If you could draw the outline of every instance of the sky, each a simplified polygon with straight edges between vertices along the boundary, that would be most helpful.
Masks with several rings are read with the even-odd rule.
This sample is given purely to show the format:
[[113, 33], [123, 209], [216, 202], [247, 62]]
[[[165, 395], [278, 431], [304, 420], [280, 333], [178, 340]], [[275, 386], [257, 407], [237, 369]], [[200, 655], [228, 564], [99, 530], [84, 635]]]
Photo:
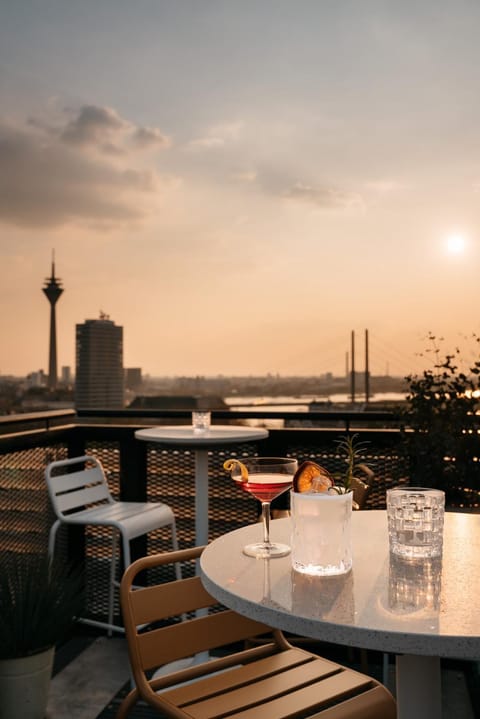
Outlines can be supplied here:
[[446, 352], [458, 345], [467, 364], [473, 360], [472, 336], [479, 332], [480, 264], [480, 3], [476, 0], [211, 0], [0, 0], [0, 338], [0, 374], [22, 375], [48, 367], [49, 304], [41, 291], [55, 255], [55, 270], [65, 289], [57, 304], [58, 366], [75, 366], [75, 325], [105, 313], [124, 330], [124, 365], [151, 375], [304, 375], [345, 372], [353, 330], [359, 371], [368, 328], [371, 373], [402, 376], [421, 369], [429, 332], [443, 338]]

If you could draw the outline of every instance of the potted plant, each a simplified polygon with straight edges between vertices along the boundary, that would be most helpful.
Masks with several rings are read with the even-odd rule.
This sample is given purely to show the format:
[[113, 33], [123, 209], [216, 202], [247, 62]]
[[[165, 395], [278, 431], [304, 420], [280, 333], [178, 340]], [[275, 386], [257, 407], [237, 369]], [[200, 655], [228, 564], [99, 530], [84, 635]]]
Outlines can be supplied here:
[[0, 557], [0, 719], [43, 719], [46, 712], [55, 645], [66, 638], [83, 605], [83, 579], [81, 573], [70, 569], [58, 562], [51, 563], [47, 555], [41, 554], [17, 554], [5, 552]]
[[364, 461], [364, 453], [367, 442], [358, 440], [358, 434], [347, 434], [336, 441], [337, 447], [337, 453], [346, 467], [342, 471], [330, 472], [322, 466], [313, 461], [307, 460], [300, 465], [294, 478], [293, 485], [294, 491], [301, 492], [314, 491], [342, 494], [353, 493], [352, 506], [356, 510], [364, 507], [375, 474]]
[[335, 485], [339, 487], [342, 491], [352, 491], [353, 495], [353, 506], [356, 510], [364, 508], [366, 500], [368, 496], [374, 476], [372, 469], [364, 462], [364, 454], [367, 443], [366, 441], [359, 441], [357, 433], [352, 435], [346, 435], [337, 441], [337, 451], [341, 456], [346, 466], [343, 472], [338, 472], [333, 474]]

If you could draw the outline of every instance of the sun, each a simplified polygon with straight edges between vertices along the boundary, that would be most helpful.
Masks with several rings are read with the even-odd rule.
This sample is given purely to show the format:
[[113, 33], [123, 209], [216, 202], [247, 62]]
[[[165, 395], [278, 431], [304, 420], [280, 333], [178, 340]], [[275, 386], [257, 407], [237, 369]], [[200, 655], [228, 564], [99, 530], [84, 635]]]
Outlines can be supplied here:
[[455, 233], [450, 235], [446, 239], [446, 248], [447, 252], [451, 255], [460, 255], [464, 254], [466, 248], [467, 242], [465, 236], [461, 234]]

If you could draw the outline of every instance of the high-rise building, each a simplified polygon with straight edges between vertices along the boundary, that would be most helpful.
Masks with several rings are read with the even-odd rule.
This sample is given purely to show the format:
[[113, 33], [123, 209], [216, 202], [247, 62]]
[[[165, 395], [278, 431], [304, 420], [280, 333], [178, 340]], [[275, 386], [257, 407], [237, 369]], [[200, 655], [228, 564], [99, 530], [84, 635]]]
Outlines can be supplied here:
[[51, 389], [55, 389], [57, 385], [57, 356], [56, 333], [56, 303], [63, 292], [60, 282], [55, 276], [55, 270], [54, 253], [52, 253], [51, 277], [45, 280], [46, 285], [42, 288], [51, 306], [50, 313], [50, 330], [49, 353], [48, 387]]
[[142, 369], [137, 367], [133, 368], [125, 368], [125, 381], [126, 389], [134, 391], [141, 389], [142, 385]]
[[87, 320], [82, 324], [76, 324], [76, 361], [75, 404], [77, 408], [108, 408], [115, 409], [124, 407], [123, 333], [123, 327], [118, 326], [102, 312], [98, 320]]
[[44, 372], [41, 368], [40, 370], [29, 373], [26, 378], [27, 385], [29, 388], [36, 387], [44, 387], [46, 384], [46, 377]]
[[70, 385], [72, 381], [71, 367], [69, 366], [62, 366], [61, 371], [61, 381], [64, 386]]

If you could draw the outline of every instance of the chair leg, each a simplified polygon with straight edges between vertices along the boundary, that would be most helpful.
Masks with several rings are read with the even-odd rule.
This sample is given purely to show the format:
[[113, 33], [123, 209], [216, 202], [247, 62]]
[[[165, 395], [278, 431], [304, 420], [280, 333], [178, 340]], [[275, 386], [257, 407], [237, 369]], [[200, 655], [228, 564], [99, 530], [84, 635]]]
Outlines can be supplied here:
[[56, 535], [61, 522], [57, 519], [53, 524], [50, 530], [49, 536], [48, 549], [48, 555], [51, 562], [54, 556], [55, 545]]
[[[123, 634], [125, 631], [123, 626], [114, 624], [114, 613], [115, 591], [119, 584], [116, 578], [117, 563], [120, 559], [119, 554], [119, 533], [117, 529], [112, 528], [111, 556], [110, 561], [109, 577], [108, 600], [108, 608], [107, 621], [101, 621], [97, 620], [80, 618], [79, 621], [88, 625], [93, 626], [107, 630], [107, 636], [111, 637], [115, 631]], [[130, 553], [128, 540], [126, 540], [127, 549], [126, 554], [130, 562]]]
[[114, 598], [116, 569], [118, 550], [118, 532], [113, 528], [112, 539], [112, 544], [110, 568], [109, 588], [108, 609], [108, 636], [111, 637], [113, 633]]
[[388, 689], [389, 685], [389, 654], [387, 653], [383, 653], [383, 673], [382, 682]]
[[127, 536], [122, 533], [122, 538], [123, 560], [123, 572], [131, 563], [130, 541]]
[[[109, 598], [108, 601], [108, 618], [107, 622], [79, 617], [78, 622], [108, 630], [108, 636], [112, 636], [113, 630], [117, 631], [124, 632], [123, 627], [114, 627], [113, 622], [114, 596], [116, 563], [118, 536], [115, 530], [112, 539], [112, 555], [110, 569]], [[57, 519], [52, 526], [49, 533], [48, 550], [48, 555], [51, 561], [53, 560], [57, 533], [59, 526], [63, 523]]]
[[[171, 530], [172, 546], [174, 551], [178, 551], [179, 547], [176, 529], [176, 522], [174, 517], [171, 526]], [[182, 580], [181, 564], [177, 562], [175, 565], [175, 575], [177, 580]]]

